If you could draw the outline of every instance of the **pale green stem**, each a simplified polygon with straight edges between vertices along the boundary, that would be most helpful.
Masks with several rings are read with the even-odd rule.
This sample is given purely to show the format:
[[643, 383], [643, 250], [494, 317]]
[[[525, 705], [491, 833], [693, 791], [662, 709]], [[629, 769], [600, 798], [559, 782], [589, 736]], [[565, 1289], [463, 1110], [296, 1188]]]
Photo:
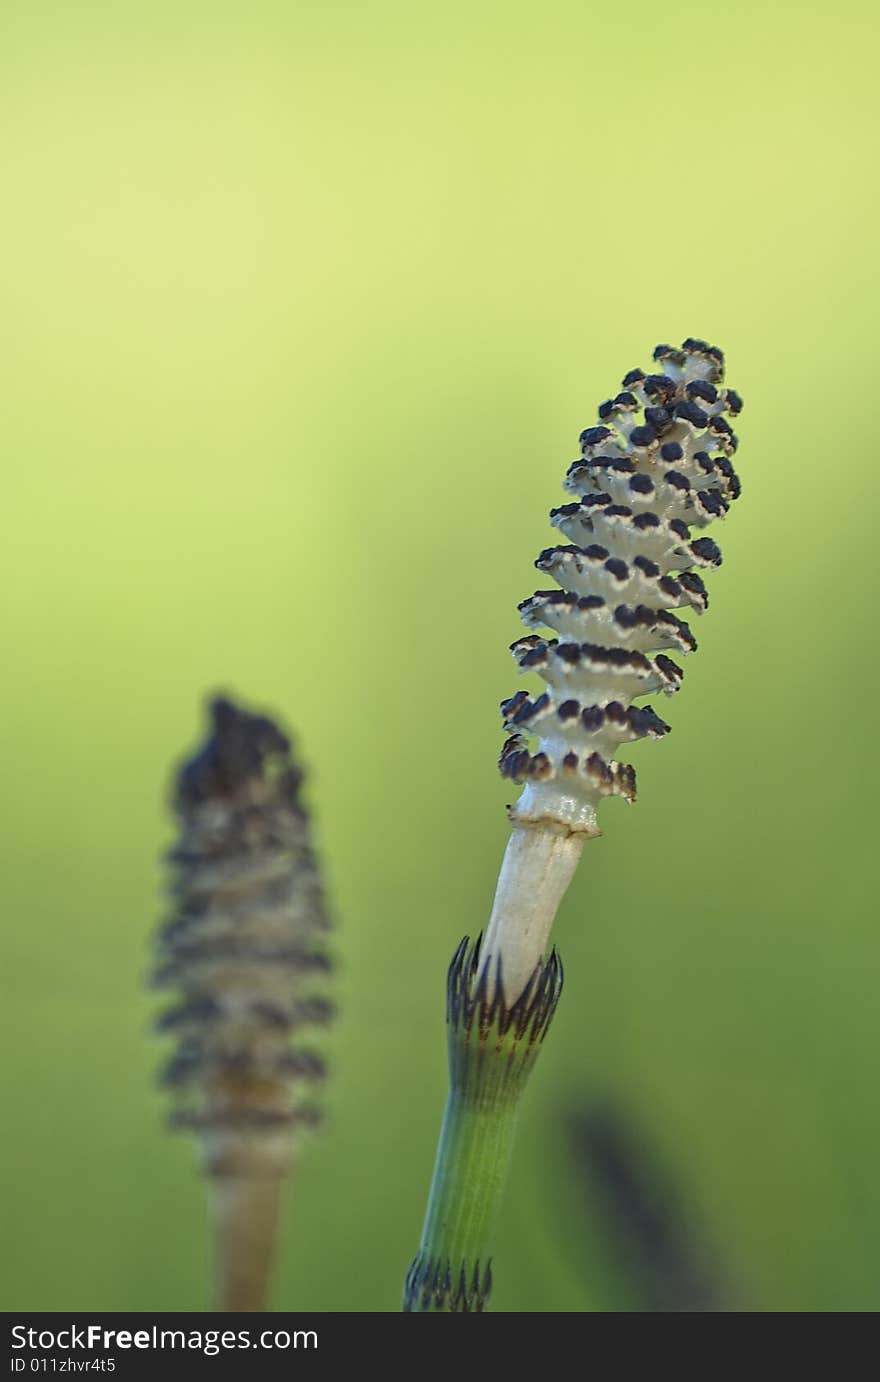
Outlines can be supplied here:
[[494, 1224], [510, 1158], [516, 1122], [516, 1100], [508, 1097], [491, 1104], [476, 1104], [466, 1097], [451, 1090], [447, 1100], [420, 1249], [420, 1255], [459, 1264], [485, 1265], [488, 1261]]

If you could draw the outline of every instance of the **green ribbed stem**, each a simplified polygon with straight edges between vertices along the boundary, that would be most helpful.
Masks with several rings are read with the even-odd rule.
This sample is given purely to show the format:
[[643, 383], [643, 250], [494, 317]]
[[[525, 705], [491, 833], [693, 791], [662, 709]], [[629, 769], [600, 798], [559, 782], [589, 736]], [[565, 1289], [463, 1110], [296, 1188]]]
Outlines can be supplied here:
[[476, 1105], [463, 1096], [451, 1090], [448, 1096], [419, 1256], [448, 1262], [475, 1269], [488, 1264], [492, 1231], [511, 1155], [517, 1108], [516, 1099], [508, 1098], [493, 1104]]
[[473, 948], [463, 941], [449, 971], [447, 1011], [449, 1042], [450, 1085], [420, 1248], [407, 1274], [403, 1309], [407, 1312], [480, 1312], [486, 1309], [491, 1288], [491, 1254], [492, 1235], [512, 1150], [519, 1100], [556, 1006], [562, 984], [562, 969], [555, 952], [539, 966], [514, 1005], [505, 1005], [499, 976], [479, 975], [479, 940]]

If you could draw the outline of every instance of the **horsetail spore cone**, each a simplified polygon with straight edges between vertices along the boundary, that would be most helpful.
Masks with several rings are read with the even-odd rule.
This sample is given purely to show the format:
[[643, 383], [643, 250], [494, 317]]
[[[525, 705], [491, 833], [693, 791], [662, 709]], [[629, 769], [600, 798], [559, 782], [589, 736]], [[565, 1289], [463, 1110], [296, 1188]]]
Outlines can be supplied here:
[[678, 349], [661, 344], [654, 352], [655, 374], [636, 369], [624, 376], [620, 393], [600, 406], [598, 423], [580, 434], [581, 456], [569, 467], [563, 486], [575, 499], [551, 512], [551, 522], [567, 541], [542, 551], [535, 564], [561, 587], [536, 591], [518, 607], [529, 633], [510, 649], [521, 671], [538, 673], [547, 689], [534, 698], [523, 689], [501, 704], [508, 737], [500, 756], [501, 774], [524, 789], [509, 813], [513, 828], [486, 937], [485, 959], [503, 954], [510, 995], [526, 980], [543, 952], [560, 901], [573, 874], [585, 840], [600, 834], [598, 807], [606, 796], [635, 801], [636, 771], [614, 755], [624, 743], [664, 737], [671, 729], [652, 707], [633, 704], [644, 696], [676, 694], [682, 683], [683, 669], [668, 653], [685, 656], [697, 648], [691, 628], [673, 610], [702, 615], [709, 603], [701, 572], [721, 565], [720, 549], [702, 530], [726, 514], [741, 488], [731, 460], [738, 444], [729, 419], [742, 409], [739, 395], [723, 386], [724, 360], [720, 349], [691, 337]]
[[306, 813], [301, 798], [302, 773], [291, 756], [289, 741], [272, 721], [219, 698], [211, 706], [212, 729], [205, 745], [178, 770], [172, 801], [181, 832], [170, 854], [172, 915], [158, 935], [156, 985], [176, 989], [179, 1000], [159, 1018], [159, 1029], [177, 1037], [177, 1047], [163, 1074], [178, 1098], [172, 1124], [196, 1133], [211, 1189], [218, 1309], [239, 1311], [264, 1309], [283, 1182], [291, 1166], [299, 1130], [318, 1121], [315, 1093], [326, 1072], [305, 1034], [329, 1020], [333, 1012], [326, 995], [328, 921]]
[[[703, 614], [709, 599], [700, 571], [720, 565], [719, 547], [702, 530], [726, 512], [741, 490], [731, 459], [738, 444], [729, 419], [742, 408], [738, 394], [723, 387], [724, 360], [720, 349], [690, 338], [679, 348], [657, 346], [654, 373], [631, 370], [617, 395], [601, 405], [597, 423], [580, 434], [581, 454], [569, 468], [563, 485], [573, 500], [551, 512], [551, 522], [567, 542], [544, 550], [535, 562], [560, 588], [538, 590], [519, 606], [528, 634], [511, 645], [520, 670], [539, 674], [547, 688], [535, 698], [522, 690], [501, 704], [508, 737], [500, 757], [501, 773], [524, 790], [509, 811], [512, 828], [484, 941], [474, 961], [473, 984], [493, 1013], [514, 1013], [540, 983], [554, 957], [545, 959], [550, 930], [586, 840], [599, 835], [598, 807], [606, 796], [635, 801], [635, 770], [615, 757], [621, 744], [664, 736], [670, 729], [651, 707], [634, 704], [646, 695], [675, 693], [682, 683], [682, 667], [668, 654], [685, 655], [697, 647], [692, 631], [674, 610]], [[464, 1083], [456, 1043], [457, 1021], [450, 1019], [451, 1090], [419, 1256], [410, 1271], [405, 1308], [416, 1310], [484, 1309], [488, 1295], [487, 1267], [492, 1205], [500, 1192], [498, 1145], [509, 1146], [516, 1103], [533, 1060], [516, 1063], [494, 1020], [478, 1027], [484, 1054]], [[447, 1134], [451, 1109], [468, 1100], [483, 1111], [465, 1138]], [[492, 1073], [493, 1057], [501, 1070], [518, 1069], [521, 1078], [504, 1080]]]

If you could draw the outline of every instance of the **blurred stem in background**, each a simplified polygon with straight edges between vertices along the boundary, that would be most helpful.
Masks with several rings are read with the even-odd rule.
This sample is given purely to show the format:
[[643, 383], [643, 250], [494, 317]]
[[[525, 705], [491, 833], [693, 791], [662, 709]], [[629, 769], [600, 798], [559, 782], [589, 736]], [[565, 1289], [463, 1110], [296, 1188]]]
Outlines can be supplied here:
[[[665, 1170], [655, 1152], [624, 1113], [608, 1101], [589, 1100], [567, 1121], [576, 1175], [584, 1194], [589, 1229], [583, 1238], [604, 1248], [601, 1282], [591, 1282], [591, 1294], [608, 1293], [618, 1281], [617, 1299], [610, 1301], [607, 1309], [654, 1312], [724, 1312], [741, 1308], [734, 1304], [732, 1291], [723, 1279], [714, 1254], [710, 1252], [690, 1207]], [[605, 1259], [612, 1270], [604, 1269]]]
[[176, 988], [180, 1000], [158, 1020], [159, 1030], [177, 1035], [178, 1045], [163, 1078], [182, 1098], [171, 1122], [198, 1134], [208, 1185], [213, 1241], [216, 1310], [259, 1311], [266, 1305], [284, 1186], [302, 1130], [320, 1119], [313, 1093], [326, 1074], [321, 1056], [299, 1039], [303, 1031], [328, 1022], [333, 1011], [321, 988], [331, 965], [326, 946], [327, 919], [320, 875], [311, 842], [309, 819], [301, 800], [302, 772], [291, 757], [289, 740], [270, 719], [244, 711], [222, 698], [211, 705], [212, 731], [201, 750], [181, 767], [174, 786], [174, 805], [181, 833], [170, 854], [173, 913], [158, 935], [156, 986]]
[[447, 1004], [450, 1086], [419, 1252], [407, 1273], [403, 1308], [405, 1312], [480, 1312], [486, 1309], [491, 1289], [491, 1249], [492, 1233], [510, 1157], [519, 1101], [555, 1010], [562, 987], [562, 967], [554, 950], [546, 961], [537, 964], [513, 1003], [505, 1002], [500, 959], [493, 977], [480, 962], [480, 940], [472, 947], [465, 938], [457, 950], [447, 977]]

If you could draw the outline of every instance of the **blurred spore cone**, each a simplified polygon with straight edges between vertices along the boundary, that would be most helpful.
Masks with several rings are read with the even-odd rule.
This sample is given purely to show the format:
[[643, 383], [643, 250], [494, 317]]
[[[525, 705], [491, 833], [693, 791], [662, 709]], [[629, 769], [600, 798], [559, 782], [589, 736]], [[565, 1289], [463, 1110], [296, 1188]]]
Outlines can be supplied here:
[[206, 1169], [210, 1174], [284, 1174], [291, 1158], [295, 1129], [319, 1120], [315, 1094], [325, 1072], [322, 1057], [308, 1045], [307, 1030], [327, 1023], [334, 1012], [322, 988], [331, 966], [327, 948], [328, 921], [320, 876], [301, 793], [303, 773], [292, 757], [290, 740], [270, 718], [242, 709], [224, 696], [210, 702], [210, 732], [204, 744], [177, 769], [171, 797], [180, 832], [169, 856], [172, 913], [158, 934], [155, 985], [176, 990], [179, 1000], [159, 1017], [159, 1030], [174, 1034], [179, 1044], [164, 1070], [164, 1081], [178, 1096], [172, 1124], [200, 1133]]

